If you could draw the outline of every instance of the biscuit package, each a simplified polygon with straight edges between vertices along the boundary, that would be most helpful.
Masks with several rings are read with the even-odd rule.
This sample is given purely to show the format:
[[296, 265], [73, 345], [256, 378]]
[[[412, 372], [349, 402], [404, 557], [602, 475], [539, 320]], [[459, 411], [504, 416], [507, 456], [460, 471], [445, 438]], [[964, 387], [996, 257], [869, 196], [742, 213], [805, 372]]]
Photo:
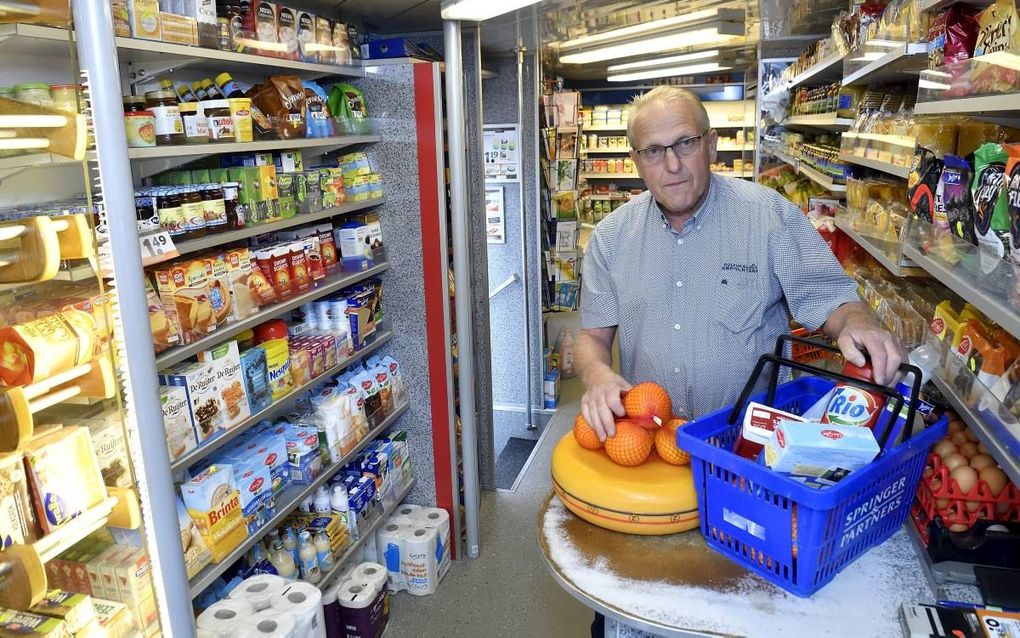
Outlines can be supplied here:
[[213, 560], [203, 538], [199, 532], [197, 526], [189, 514], [182, 500], [176, 499], [182, 546], [184, 551], [186, 571], [188, 579], [193, 577]]
[[211, 363], [196, 362], [187, 364], [159, 377], [161, 385], [184, 387], [187, 392], [189, 406], [198, 443], [201, 445], [224, 432], [226, 428], [225, 411], [220, 395], [215, 369]]
[[200, 260], [171, 265], [155, 271], [156, 285], [166, 314], [176, 325], [185, 345], [189, 344], [212, 333], [218, 327], [210, 294], [209, 283], [205, 264]]
[[228, 429], [238, 425], [246, 420], [251, 414], [243, 376], [241, 361], [237, 341], [229, 341], [209, 350], [198, 353], [198, 361], [212, 364], [216, 373], [218, 390], [225, 412], [225, 416]]
[[178, 459], [197, 447], [196, 434], [193, 426], [186, 388], [178, 386], [162, 386], [159, 391], [165, 429], [171, 461]]

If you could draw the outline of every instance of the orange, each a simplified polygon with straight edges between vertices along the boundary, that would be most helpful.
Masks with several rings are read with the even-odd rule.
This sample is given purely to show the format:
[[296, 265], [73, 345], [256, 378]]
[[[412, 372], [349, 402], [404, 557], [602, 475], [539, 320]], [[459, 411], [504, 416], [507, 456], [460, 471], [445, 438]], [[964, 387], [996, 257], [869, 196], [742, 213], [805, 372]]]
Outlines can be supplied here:
[[584, 417], [580, 412], [576, 417], [573, 429], [573, 434], [578, 444], [583, 448], [590, 450], [596, 450], [602, 448], [603, 444], [596, 432], [588, 423]]
[[651, 434], [629, 420], [623, 420], [616, 423], [616, 432], [614, 437], [607, 438], [605, 442], [605, 450], [612, 461], [623, 466], [636, 466], [645, 462], [651, 453], [653, 443]]
[[676, 431], [678, 427], [687, 422], [683, 419], [671, 419], [655, 432], [654, 437], [655, 448], [660, 457], [666, 462], [675, 465], [690, 465], [690, 457], [688, 453], [677, 446], [676, 439]]
[[[670, 419], [672, 412], [671, 400], [665, 389], [655, 383], [643, 382], [635, 386], [623, 396], [623, 404], [628, 418], [637, 421], [646, 420], [653, 420], [654, 427]], [[657, 423], [652, 419], [658, 419]]]

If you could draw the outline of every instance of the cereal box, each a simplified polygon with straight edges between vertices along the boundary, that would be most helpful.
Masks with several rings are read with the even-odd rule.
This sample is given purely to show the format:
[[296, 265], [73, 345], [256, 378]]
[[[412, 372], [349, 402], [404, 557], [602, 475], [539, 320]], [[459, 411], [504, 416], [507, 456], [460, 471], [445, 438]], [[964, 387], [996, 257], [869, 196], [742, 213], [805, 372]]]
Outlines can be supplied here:
[[242, 423], [250, 417], [251, 413], [246, 392], [237, 341], [229, 341], [210, 350], [198, 353], [198, 361], [212, 364], [216, 372], [218, 391], [224, 407], [227, 427], [229, 429]]
[[160, 399], [162, 407], [164, 424], [170, 455], [171, 461], [176, 460], [197, 447], [196, 433], [193, 424], [186, 388], [178, 386], [161, 386], [160, 391]]
[[224, 558], [247, 537], [247, 529], [245, 525], [232, 466], [228, 465], [213, 465], [181, 486], [182, 498], [190, 516], [197, 526], [211, 553], [214, 562], [218, 562]]
[[225, 410], [218, 389], [217, 377], [213, 364], [197, 362], [188, 364], [165, 375], [160, 375], [159, 380], [162, 385], [183, 387], [187, 390], [189, 406], [199, 446], [223, 433], [226, 429]]
[[217, 323], [210, 297], [209, 283], [205, 264], [198, 260], [171, 265], [168, 267], [155, 270], [155, 278], [161, 301], [168, 317], [174, 322], [185, 344], [189, 344], [215, 331]]

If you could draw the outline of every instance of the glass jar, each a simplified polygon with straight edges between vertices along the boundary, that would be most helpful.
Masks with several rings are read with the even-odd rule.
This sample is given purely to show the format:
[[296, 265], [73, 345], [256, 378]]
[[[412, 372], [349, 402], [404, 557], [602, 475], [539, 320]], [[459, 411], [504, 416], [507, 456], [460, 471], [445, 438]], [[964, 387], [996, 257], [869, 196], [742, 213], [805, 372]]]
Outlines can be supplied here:
[[209, 140], [213, 142], [234, 142], [236, 138], [233, 118], [227, 100], [209, 100], [203, 103], [203, 106], [208, 124]]
[[202, 196], [197, 187], [190, 186], [176, 188], [180, 195], [182, 215], [184, 222], [184, 235], [190, 239], [206, 236], [207, 232], [205, 221], [205, 211]]
[[157, 143], [155, 132], [155, 119], [152, 112], [144, 110], [125, 112], [124, 120], [125, 124], [125, 130], [128, 146], [132, 148], [156, 147]]
[[52, 85], [50, 88], [54, 108], [71, 113], [78, 113], [78, 85], [74, 84], [61, 84], [59, 85]]
[[159, 231], [161, 226], [155, 206], [155, 198], [151, 195], [136, 191], [135, 195], [136, 217], [137, 227], [140, 234]]
[[208, 143], [209, 137], [207, 119], [204, 113], [199, 111], [199, 105], [195, 102], [179, 104], [181, 116], [183, 121], [186, 141], [189, 144], [204, 143]]
[[145, 96], [147, 109], [154, 114], [156, 141], [158, 145], [178, 145], [186, 142], [183, 123], [176, 93], [172, 91], [161, 90], [147, 92]]
[[205, 225], [207, 234], [219, 233], [229, 229], [223, 189], [217, 184], [209, 184], [198, 187], [203, 203]]
[[154, 200], [160, 226], [174, 238], [183, 238], [185, 229], [180, 197], [174, 188], [164, 187], [155, 189]]
[[145, 100], [145, 96], [128, 95], [122, 96], [122, 101], [125, 113], [129, 113], [142, 111], [146, 111]]
[[245, 207], [241, 205], [239, 197], [240, 184], [237, 182], [226, 182], [221, 184], [223, 192], [225, 210], [227, 219], [227, 226], [229, 230], [241, 229], [247, 226], [247, 217], [245, 213]]
[[17, 84], [14, 88], [15, 99], [40, 106], [49, 107], [53, 108], [54, 104], [49, 85], [40, 83]]

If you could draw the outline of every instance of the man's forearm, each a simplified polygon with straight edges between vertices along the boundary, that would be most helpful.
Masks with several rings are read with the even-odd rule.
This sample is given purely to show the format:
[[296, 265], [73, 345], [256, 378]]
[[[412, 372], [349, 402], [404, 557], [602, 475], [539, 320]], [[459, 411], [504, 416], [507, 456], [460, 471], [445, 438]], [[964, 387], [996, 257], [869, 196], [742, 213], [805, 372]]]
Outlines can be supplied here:
[[613, 335], [602, 335], [594, 336], [582, 330], [575, 345], [575, 359], [585, 385], [591, 385], [593, 377], [612, 369], [612, 354], [611, 347]]
[[837, 339], [845, 328], [848, 320], [852, 316], [861, 314], [869, 316], [869, 318], [876, 319], [874, 313], [868, 305], [862, 302], [849, 302], [840, 306], [832, 312], [822, 327], [823, 333], [832, 339]]

